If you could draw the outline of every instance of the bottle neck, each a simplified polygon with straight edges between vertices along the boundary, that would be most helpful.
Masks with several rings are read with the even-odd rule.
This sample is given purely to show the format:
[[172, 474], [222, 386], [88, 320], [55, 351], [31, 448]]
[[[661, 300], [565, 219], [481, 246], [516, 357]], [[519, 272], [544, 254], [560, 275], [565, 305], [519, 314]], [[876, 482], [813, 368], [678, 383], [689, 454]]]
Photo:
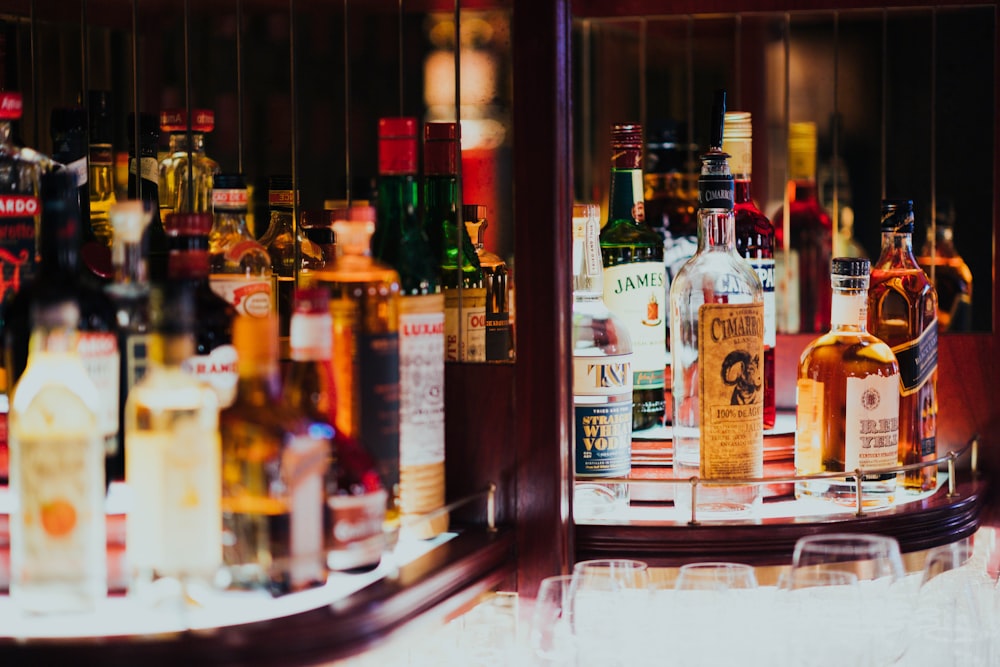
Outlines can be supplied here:
[[331, 348], [330, 343], [333, 333], [332, 315], [328, 311], [324, 313], [311, 313], [297, 312], [292, 315], [290, 326], [290, 356], [293, 361], [310, 362], [328, 362], [331, 358]]
[[49, 355], [69, 355], [76, 353], [78, 339], [78, 332], [75, 327], [63, 326], [51, 327], [41, 326], [35, 328], [30, 337], [30, 353], [39, 353]]
[[[187, 132], [172, 132], [169, 137], [169, 150], [171, 153], [184, 152], [188, 152]], [[204, 154], [204, 135], [201, 133], [192, 133], [191, 138], [191, 147], [190, 152], [194, 154]]]
[[213, 233], [218, 233], [226, 235], [237, 234], [243, 237], [252, 238], [246, 226], [246, 209], [215, 208]]
[[743, 176], [735, 175], [735, 187], [734, 202], [737, 204], [753, 204], [751, 190], [751, 180], [749, 174]]
[[699, 251], [719, 250], [728, 251], [735, 251], [735, 217], [733, 211], [729, 209], [699, 209], [698, 215], [699, 221], [699, 230], [698, 245]]
[[862, 333], [867, 331], [867, 289], [848, 289], [835, 287], [832, 292], [831, 303], [831, 331]]
[[146, 262], [142, 247], [141, 241], [120, 241], [116, 240], [113, 250], [113, 256], [115, 272], [115, 282], [120, 285], [144, 285], [148, 283]]
[[10, 121], [0, 121], [0, 143], [5, 144], [11, 143], [12, 129], [12, 125]]
[[63, 201], [57, 210], [53, 211], [47, 206], [43, 206], [39, 228], [38, 247], [42, 270], [48, 273], [75, 273], [79, 268], [79, 250], [81, 242], [80, 219], [65, 209], [70, 207], [69, 201]]
[[204, 236], [172, 236], [169, 241], [170, 245], [167, 267], [168, 277], [172, 280], [193, 280], [200, 281], [207, 280], [210, 272], [209, 247], [208, 238]]
[[912, 233], [894, 230], [892, 231], [882, 231], [882, 255], [888, 254], [907, 256], [912, 256]]
[[636, 167], [623, 167], [613, 166], [611, 173], [608, 222], [623, 220], [632, 222], [634, 224], [645, 221], [643, 182], [642, 170]]
[[180, 368], [187, 361], [196, 354], [196, 347], [194, 335], [190, 333], [154, 333], [150, 336], [147, 355], [150, 361], [163, 367]]

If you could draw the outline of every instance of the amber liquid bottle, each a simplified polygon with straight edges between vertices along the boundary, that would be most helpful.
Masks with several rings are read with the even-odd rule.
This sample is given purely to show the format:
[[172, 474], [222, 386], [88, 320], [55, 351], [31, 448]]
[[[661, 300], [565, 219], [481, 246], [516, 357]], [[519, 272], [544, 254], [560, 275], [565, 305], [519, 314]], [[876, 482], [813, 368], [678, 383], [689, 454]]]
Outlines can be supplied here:
[[[935, 289], [913, 255], [912, 238], [914, 219], [912, 200], [883, 200], [881, 217], [882, 247], [878, 260], [873, 264], [868, 300], [868, 324], [871, 332], [889, 345], [900, 362], [899, 456], [902, 464], [907, 465], [936, 459], [936, 448], [938, 329], [937, 321], [938, 301]], [[906, 472], [903, 477], [904, 489], [917, 492], [933, 490], [937, 483], [937, 469], [932, 465]]]
[[938, 297], [938, 331], [965, 332], [972, 329], [972, 309], [973, 277], [970, 269], [954, 244], [954, 210], [947, 208], [943, 210], [939, 208], [935, 229], [928, 227], [927, 237], [917, 258], [918, 263], [934, 284]]

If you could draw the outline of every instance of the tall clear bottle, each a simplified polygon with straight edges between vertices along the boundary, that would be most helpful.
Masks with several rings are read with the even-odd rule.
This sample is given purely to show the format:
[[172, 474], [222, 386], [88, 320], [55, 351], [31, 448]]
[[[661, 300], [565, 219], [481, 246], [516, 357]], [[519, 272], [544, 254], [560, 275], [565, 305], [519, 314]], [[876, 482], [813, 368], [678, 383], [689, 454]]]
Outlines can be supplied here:
[[607, 308], [603, 300], [603, 266], [599, 241], [600, 210], [595, 204], [573, 206], [573, 311], [572, 320], [574, 427], [574, 515], [579, 518], [601, 514], [624, 507], [629, 501], [628, 485], [623, 483], [602, 483], [602, 477], [627, 477], [631, 470], [631, 460], [633, 356], [630, 334], [624, 322]]
[[93, 90], [88, 93], [89, 107], [89, 125], [88, 182], [90, 201], [90, 226], [97, 241], [108, 248], [112, 247], [113, 230], [109, 218], [110, 207], [116, 203], [114, 172], [113, 128], [111, 111], [110, 92], [101, 90]]
[[8, 422], [11, 454], [10, 482], [13, 506], [10, 514], [11, 598], [21, 609], [37, 613], [93, 610], [107, 592], [104, 456], [99, 397], [78, 355], [76, 333], [81, 311], [73, 300], [35, 301], [29, 314], [34, 323], [28, 366], [14, 388]]
[[[796, 474], [805, 475], [826, 472], [846, 472], [894, 467], [898, 464], [899, 410], [899, 365], [891, 348], [867, 330], [868, 313], [869, 259], [843, 257], [834, 259], [831, 277], [832, 291], [831, 330], [810, 343], [803, 352], [797, 374], [795, 456]], [[856, 505], [856, 482], [851, 479], [798, 481], [795, 487], [796, 497], [815, 496], [850, 506]], [[886, 506], [894, 500], [897, 484], [896, 473], [870, 473], [862, 476], [861, 489], [863, 506]]]
[[135, 145], [136, 132], [134, 113], [128, 116], [129, 158], [129, 165], [127, 195], [129, 199], [138, 199], [153, 213], [144, 238], [144, 250], [146, 254], [149, 279], [152, 284], [161, 284], [167, 279], [167, 268], [168, 242], [160, 213], [159, 194], [159, 170], [157, 154], [159, 139], [159, 130], [156, 115], [148, 113], [140, 113], [139, 120], [138, 137], [139, 145], [137, 151]]
[[752, 197], [751, 190], [752, 158], [752, 121], [750, 112], [737, 111], [725, 113], [723, 151], [730, 155], [730, 163], [735, 185], [735, 201], [734, 205], [736, 244], [737, 252], [748, 261], [761, 280], [764, 292], [764, 429], [772, 428], [776, 422], [775, 379], [776, 314], [775, 289], [774, 252], [775, 233], [773, 225], [757, 206]]
[[486, 207], [478, 204], [465, 204], [463, 216], [465, 226], [475, 246], [483, 274], [486, 293], [485, 326], [485, 354], [487, 362], [505, 362], [514, 360], [513, 334], [509, 314], [509, 304], [510, 298], [507, 263], [499, 256], [484, 247], [485, 230], [488, 225]]
[[[734, 181], [728, 162], [728, 155], [722, 151], [725, 91], [717, 91], [713, 105], [711, 148], [702, 158], [702, 169], [699, 181], [699, 249], [678, 274], [670, 290], [674, 413], [673, 430], [674, 476], [717, 481], [762, 477], [763, 471], [763, 386], [764, 296], [760, 278], [736, 250], [734, 204]], [[729, 513], [751, 510], [761, 498], [760, 485], [700, 486], [697, 490], [698, 511]], [[680, 488], [675, 495], [676, 506], [690, 509], [692, 495]]]
[[[868, 308], [868, 326], [872, 333], [890, 346], [898, 360], [900, 369], [899, 442], [899, 459], [905, 465], [933, 460], [936, 456], [938, 333], [938, 298], [935, 289], [913, 255], [912, 236], [914, 221], [912, 200], [882, 200], [881, 212], [882, 248], [878, 260], [872, 264]], [[903, 474], [904, 489], [916, 492], [934, 490], [938, 481], [936, 466], [927, 466]]]
[[212, 212], [212, 200], [213, 178], [220, 170], [219, 164], [206, 153], [204, 142], [206, 134], [214, 130], [214, 111], [202, 109], [192, 110], [192, 121], [187, 123], [187, 112], [183, 109], [167, 109], [160, 112], [160, 130], [169, 136], [168, 154], [159, 161], [159, 200], [162, 218], [170, 213], [191, 212]]
[[611, 146], [612, 163], [608, 220], [601, 231], [600, 241], [604, 270], [604, 303], [628, 327], [633, 347], [633, 430], [647, 429], [662, 423], [665, 415], [666, 311], [667, 292], [662, 238], [645, 223], [642, 165], [642, 127], [637, 124], [617, 124], [612, 127]]
[[971, 271], [955, 245], [954, 237], [955, 210], [953, 205], [939, 206], [934, 229], [928, 225], [926, 237], [917, 260], [918, 263], [934, 284], [938, 297], [938, 331], [966, 332], [972, 329], [972, 311], [973, 277]]

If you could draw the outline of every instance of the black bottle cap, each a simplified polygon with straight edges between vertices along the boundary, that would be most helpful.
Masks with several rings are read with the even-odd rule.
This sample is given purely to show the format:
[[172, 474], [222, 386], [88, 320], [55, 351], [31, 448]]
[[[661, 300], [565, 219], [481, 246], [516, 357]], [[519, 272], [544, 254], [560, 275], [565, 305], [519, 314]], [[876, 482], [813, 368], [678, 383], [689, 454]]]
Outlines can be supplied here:
[[269, 190], [292, 190], [293, 185], [292, 182], [292, 177], [289, 175], [270, 175], [268, 181], [268, 186]]
[[86, 110], [81, 107], [56, 107], [52, 109], [50, 119], [50, 133], [54, 136], [75, 131], [82, 133], [87, 126], [87, 115]]
[[883, 199], [881, 205], [881, 230], [885, 232], [908, 233], [912, 234], [914, 225], [913, 202], [909, 199]]
[[110, 143], [113, 133], [110, 91], [101, 90], [91, 90], [88, 95], [90, 134], [91, 143]]
[[224, 173], [214, 175], [213, 182], [214, 189], [246, 189], [246, 183], [244, 175], [240, 173]]
[[726, 106], [726, 93], [725, 89], [717, 89], [714, 94], [710, 127], [711, 131], [711, 135], [710, 150], [716, 150], [721, 151], [723, 143], [724, 121]]
[[868, 276], [870, 272], [870, 262], [867, 258], [849, 257], [837, 257], [832, 259], [832, 274], [838, 276]]

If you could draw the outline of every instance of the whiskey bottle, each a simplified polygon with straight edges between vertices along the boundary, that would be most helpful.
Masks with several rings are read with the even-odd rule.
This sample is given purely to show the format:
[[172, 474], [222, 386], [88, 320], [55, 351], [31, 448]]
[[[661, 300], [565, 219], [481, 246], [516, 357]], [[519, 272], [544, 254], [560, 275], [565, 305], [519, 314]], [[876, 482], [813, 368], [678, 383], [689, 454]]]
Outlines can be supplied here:
[[482, 270], [486, 289], [485, 330], [485, 353], [487, 362], [503, 362], [512, 361], [514, 357], [513, 338], [509, 316], [509, 306], [508, 271], [506, 262], [499, 256], [485, 249], [485, 230], [488, 225], [485, 205], [467, 204], [463, 208], [463, 219], [469, 235], [473, 240]]
[[627, 325], [633, 347], [633, 431], [647, 429], [663, 422], [665, 411], [664, 381], [666, 361], [666, 292], [663, 241], [645, 222], [641, 164], [642, 154], [642, 127], [636, 124], [617, 124], [612, 127], [611, 152], [612, 158], [609, 215], [599, 237], [604, 265], [604, 303]]
[[[899, 365], [890, 347], [867, 330], [869, 315], [867, 298], [870, 264], [868, 259], [844, 257], [833, 259], [831, 330], [811, 342], [803, 352], [797, 375], [797, 401], [795, 447], [795, 467], [797, 475], [892, 468], [899, 463]], [[851, 506], [856, 504], [857, 481], [853, 478], [798, 481], [795, 486], [796, 497], [814, 496]], [[893, 503], [897, 484], [896, 473], [871, 473], [861, 475], [862, 504], [870, 507]]]
[[93, 610], [107, 592], [104, 457], [100, 397], [80, 359], [75, 338], [80, 315], [78, 304], [71, 300], [34, 301], [29, 316], [34, 323], [28, 365], [13, 391], [9, 419], [11, 495], [15, 498], [10, 518], [11, 600], [22, 609], [34, 613]]
[[631, 366], [633, 357], [630, 334], [624, 323], [608, 309], [603, 300], [603, 266], [599, 241], [600, 211], [595, 204], [573, 206], [573, 311], [572, 318], [574, 433], [574, 469], [573, 512], [579, 518], [602, 514], [626, 506], [629, 500], [628, 484], [600, 482], [602, 477], [627, 477], [631, 472], [632, 392], [633, 375]]
[[[764, 294], [758, 275], [736, 250], [734, 203], [734, 182], [726, 154], [722, 150], [725, 91], [718, 91], [713, 102], [711, 149], [703, 155], [699, 187], [699, 247], [695, 255], [682, 267], [670, 289], [674, 416], [673, 427], [674, 477], [719, 481], [762, 477], [763, 471], [763, 386]], [[761, 490], [758, 484], [703, 486], [697, 489], [697, 504], [700, 511], [725, 513], [749, 511], [760, 501]], [[690, 508], [692, 495], [679, 491], [675, 495], [675, 506]]]
[[147, 259], [147, 267], [151, 284], [161, 284], [167, 279], [167, 266], [168, 244], [160, 212], [159, 195], [159, 171], [157, 153], [159, 138], [159, 129], [155, 114], [140, 113], [138, 133], [139, 149], [135, 149], [135, 114], [129, 114], [128, 121], [129, 152], [128, 199], [140, 199], [152, 213], [151, 220], [144, 237], [144, 249]]
[[205, 153], [205, 134], [214, 130], [214, 112], [202, 109], [192, 110], [192, 121], [188, 123], [186, 109], [167, 109], [160, 112], [160, 130], [169, 136], [167, 155], [159, 161], [159, 199], [162, 218], [170, 213], [189, 212], [211, 212], [213, 179], [220, 170], [219, 164]]
[[113, 133], [110, 98], [110, 93], [106, 91], [91, 90], [88, 97], [89, 103], [88, 183], [90, 202], [90, 224], [93, 234], [97, 241], [108, 248], [112, 247], [113, 232], [109, 218], [110, 207], [116, 202], [114, 175], [114, 154], [112, 141]]
[[776, 422], [775, 377], [776, 316], [774, 261], [774, 227], [766, 216], [758, 208], [751, 195], [752, 153], [752, 121], [750, 112], [726, 112], [725, 121], [723, 151], [730, 155], [730, 163], [735, 185], [735, 201], [734, 205], [736, 246], [737, 252], [748, 261], [759, 277], [764, 291], [764, 354], [763, 359], [764, 381], [764, 429], [771, 429]]
[[[914, 219], [912, 200], [882, 200], [881, 214], [882, 248], [878, 260], [871, 266], [871, 281], [868, 298], [868, 326], [872, 333], [890, 346], [899, 363], [899, 458], [903, 465], [936, 459], [938, 328], [937, 324], [938, 302], [936, 290], [913, 256], [912, 237]], [[907, 490], [918, 492], [936, 489], [937, 471], [934, 465], [904, 473], [903, 482]]]
[[936, 228], [928, 226], [926, 238], [917, 261], [933, 283], [938, 296], [938, 332], [968, 332], [972, 326], [972, 307], [973, 279], [971, 271], [954, 244], [954, 224], [955, 212], [953, 204], [939, 207], [936, 219]]

